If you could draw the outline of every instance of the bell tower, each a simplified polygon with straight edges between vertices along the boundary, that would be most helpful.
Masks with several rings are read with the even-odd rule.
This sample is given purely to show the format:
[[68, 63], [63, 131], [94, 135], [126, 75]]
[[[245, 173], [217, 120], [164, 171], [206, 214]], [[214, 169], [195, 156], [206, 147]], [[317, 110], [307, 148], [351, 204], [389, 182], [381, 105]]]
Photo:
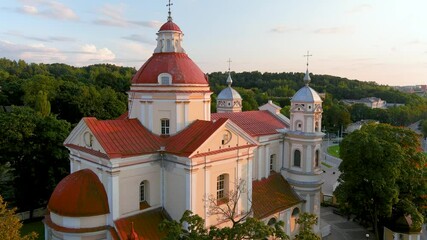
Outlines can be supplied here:
[[[308, 68], [308, 60], [307, 63], [307, 69], [304, 78], [305, 85], [291, 98], [290, 121], [291, 125], [290, 130], [285, 133], [284, 147], [287, 154], [284, 158], [284, 168], [281, 172], [294, 189], [305, 202], [302, 211], [312, 213], [317, 215], [320, 220], [320, 194], [323, 181], [321, 177], [322, 171], [320, 166], [322, 139], [325, 134], [321, 132], [322, 108], [322, 100], [316, 91], [308, 86], [311, 80]], [[319, 232], [319, 223], [313, 227], [315, 232]]]

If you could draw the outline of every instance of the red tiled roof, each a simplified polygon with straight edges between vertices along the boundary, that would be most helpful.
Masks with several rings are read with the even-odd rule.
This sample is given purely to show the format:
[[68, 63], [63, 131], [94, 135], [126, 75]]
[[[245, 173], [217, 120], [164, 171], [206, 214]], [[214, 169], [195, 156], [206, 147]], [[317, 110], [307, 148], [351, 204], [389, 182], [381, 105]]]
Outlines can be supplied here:
[[98, 120], [95, 118], [84, 118], [85, 122], [110, 158], [126, 156], [131, 156], [156, 152], [161, 147], [161, 141], [160, 137], [149, 132], [137, 119], [115, 120]]
[[268, 111], [264, 110], [262, 111], [253, 111], [237, 112], [215, 113], [211, 114], [211, 119], [216, 120], [220, 118], [227, 118], [233, 121], [237, 125], [252, 136], [259, 136], [273, 134], [277, 133], [276, 129], [288, 128], [288, 126]]
[[62, 216], [75, 217], [97, 216], [109, 213], [109, 206], [106, 192], [97, 175], [89, 169], [84, 169], [75, 172], [67, 176], [59, 182], [51, 196], [48, 205], [48, 210]]
[[158, 84], [158, 78], [159, 74], [164, 73], [168, 73], [172, 75], [172, 84], [201, 84], [208, 85], [207, 77], [205, 75], [195, 63], [184, 53], [154, 53], [145, 63], [138, 71], [135, 75], [132, 80], [132, 84]]
[[90, 228], [83, 228], [85, 227], [77, 228], [69, 228], [60, 226], [52, 222], [50, 215], [50, 214], [46, 215], [43, 221], [51, 228], [57, 231], [65, 233], [87, 233], [100, 231], [108, 229], [110, 229], [110, 226], [105, 226]]
[[162, 31], [175, 31], [182, 32], [178, 25], [171, 21], [167, 21], [167, 22], [163, 24], [159, 30], [159, 32]]
[[219, 119], [215, 122], [209, 121], [197, 120], [177, 135], [170, 137], [170, 138], [166, 147], [166, 152], [184, 156], [189, 156], [199, 147], [220, 127], [228, 120], [226, 119]]
[[252, 206], [255, 218], [261, 219], [278, 212], [284, 210], [297, 204], [303, 201], [298, 196], [294, 191], [286, 180], [282, 177], [280, 173], [272, 173], [267, 179], [263, 179], [259, 181], [253, 181], [252, 186]]
[[132, 230], [132, 222], [134, 225], [134, 229], [140, 239], [148, 239], [150, 240], [161, 239], [165, 237], [165, 234], [159, 230], [158, 226], [164, 219], [168, 219], [167, 214], [160, 208], [156, 209], [145, 212], [139, 214], [124, 218], [119, 219], [115, 221], [115, 225], [118, 233], [121, 239], [125, 239], [127, 240]]

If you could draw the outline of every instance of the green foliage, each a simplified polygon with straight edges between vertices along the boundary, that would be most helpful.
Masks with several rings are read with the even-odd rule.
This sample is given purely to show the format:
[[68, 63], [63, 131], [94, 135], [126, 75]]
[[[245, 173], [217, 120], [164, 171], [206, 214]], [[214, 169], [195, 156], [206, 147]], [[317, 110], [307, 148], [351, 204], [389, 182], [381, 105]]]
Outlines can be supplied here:
[[201, 217], [187, 210], [184, 213], [179, 222], [175, 221], [164, 220], [159, 226], [160, 231], [167, 233], [165, 239], [170, 240], [201, 239], [212, 240], [227, 239], [231, 240], [250, 239], [264, 239], [271, 236], [274, 239], [289, 239], [282, 229], [285, 224], [281, 221], [272, 226], [268, 226], [262, 221], [252, 218], [248, 218], [243, 222], [237, 223], [232, 227], [218, 228], [214, 226], [210, 227], [209, 231], [204, 228], [205, 222]]
[[427, 203], [424, 197], [427, 189], [426, 180], [426, 158], [419, 150], [419, 140], [417, 135], [409, 130], [384, 124], [369, 124], [350, 134], [344, 139], [341, 145], [340, 155], [343, 161], [339, 167], [341, 174], [339, 178], [340, 184], [335, 192], [339, 203], [361, 219], [370, 221], [378, 237], [378, 223], [396, 214], [410, 214], [413, 218], [414, 225], [419, 225], [423, 223], [424, 207]]
[[31, 210], [40, 206], [44, 206], [57, 183], [68, 174], [68, 152], [62, 144], [65, 139], [68, 135], [70, 130], [70, 124], [65, 121], [56, 119], [56, 117], [52, 115], [45, 116], [27, 107], [13, 107], [11, 112], [0, 112], [0, 146], [0, 165], [9, 162], [14, 170], [14, 178], [13, 182], [15, 201], [16, 205], [22, 210]]
[[420, 122], [420, 128], [422, 133], [425, 139], [427, 136], [427, 121], [425, 120], [424, 120]]
[[35, 101], [35, 110], [41, 114], [42, 116], [46, 116], [50, 114], [51, 110], [50, 102], [48, 101], [46, 92], [40, 91], [39, 92]]
[[313, 214], [307, 213], [303, 213], [297, 220], [297, 222], [300, 226], [299, 234], [295, 236], [294, 240], [321, 240], [321, 237], [313, 233], [313, 226], [317, 224], [318, 222], [317, 216]]
[[4, 162], [6, 163], [0, 163], [0, 192], [5, 199], [5, 200], [12, 199], [13, 197], [13, 189], [12, 184], [14, 179], [13, 170], [10, 163], [8, 162]]
[[0, 239], [7, 240], [32, 240], [37, 238], [37, 234], [33, 232], [29, 233], [28, 235], [22, 236], [21, 237], [20, 231], [22, 224], [19, 219], [15, 214], [16, 209], [8, 209], [7, 206], [6, 202], [4, 202], [2, 197], [0, 194], [0, 220], [1, 218], [0, 225]]

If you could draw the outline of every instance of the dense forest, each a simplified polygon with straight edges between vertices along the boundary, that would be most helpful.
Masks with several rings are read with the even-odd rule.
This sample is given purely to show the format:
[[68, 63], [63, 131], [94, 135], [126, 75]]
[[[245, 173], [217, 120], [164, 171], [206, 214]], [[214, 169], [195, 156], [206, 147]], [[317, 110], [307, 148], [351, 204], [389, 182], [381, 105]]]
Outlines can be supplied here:
[[[92, 116], [101, 119], [114, 119], [127, 111], [127, 92], [129, 90], [131, 78], [137, 69], [126, 67], [120, 67], [108, 64], [100, 64], [83, 67], [75, 67], [64, 64], [36, 64], [23, 61], [14, 61], [2, 58], [0, 65], [0, 195], [23, 211], [45, 206], [51, 193], [58, 181], [68, 174], [69, 165], [67, 156], [69, 152], [61, 145], [72, 129], [83, 116]], [[325, 75], [312, 75], [310, 86], [320, 93], [325, 93], [323, 123], [326, 131], [336, 132], [352, 122], [364, 119], [372, 119], [398, 126], [404, 126], [416, 121], [427, 118], [427, 99], [418, 96], [402, 93], [388, 86], [379, 85], [373, 82], [366, 82]], [[303, 73], [263, 73], [257, 72], [232, 73], [233, 87], [243, 96], [243, 110], [254, 110], [271, 99], [283, 108], [282, 113], [289, 116], [290, 99], [303, 84]], [[363, 105], [346, 106], [341, 103], [340, 99], [356, 99], [375, 96], [392, 103], [400, 103], [406, 105], [384, 109], [371, 109]], [[214, 93], [212, 97], [212, 109], [215, 110], [216, 96], [226, 85], [227, 73], [215, 72], [208, 74], [211, 89]]]

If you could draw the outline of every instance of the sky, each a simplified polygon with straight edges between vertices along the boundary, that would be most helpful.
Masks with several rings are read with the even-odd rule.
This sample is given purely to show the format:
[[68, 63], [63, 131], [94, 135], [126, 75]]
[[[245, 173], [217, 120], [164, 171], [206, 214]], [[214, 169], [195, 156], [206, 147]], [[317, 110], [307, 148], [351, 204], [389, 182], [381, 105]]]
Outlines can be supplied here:
[[[418, 85], [427, 84], [427, 1], [423, 0], [250, 0], [173, 0], [172, 15], [174, 21], [184, 33], [183, 46], [189, 56], [204, 72], [227, 71], [230, 57], [232, 71], [289, 72], [304, 72], [306, 67], [305, 53], [310, 50], [309, 69], [313, 74], [325, 74], [391, 85]], [[78, 0], [1, 0], [0, 5], [0, 57], [38, 63], [64, 63], [76, 66], [83, 66], [99, 63], [108, 63], [139, 68], [152, 54], [156, 44], [156, 33], [167, 18], [167, 0], [92, 0], [88, 1]]]

